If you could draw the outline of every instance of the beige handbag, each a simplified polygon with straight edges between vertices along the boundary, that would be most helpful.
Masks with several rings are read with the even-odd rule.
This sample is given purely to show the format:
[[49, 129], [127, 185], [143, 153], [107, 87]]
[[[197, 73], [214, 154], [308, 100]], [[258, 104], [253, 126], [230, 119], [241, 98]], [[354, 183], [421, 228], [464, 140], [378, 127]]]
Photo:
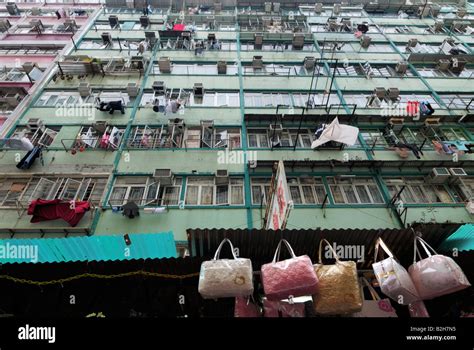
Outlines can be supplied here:
[[[356, 264], [354, 261], [340, 261], [336, 253], [327, 240], [323, 239], [320, 243], [319, 250], [319, 264], [315, 264], [314, 268], [319, 281], [319, 290], [317, 294], [313, 295], [313, 300], [315, 312], [322, 315], [341, 315], [350, 314], [361, 311], [363, 302], [361, 290], [359, 285]], [[332, 265], [322, 265], [322, 250], [323, 242], [329, 246], [336, 260], [336, 264]]]

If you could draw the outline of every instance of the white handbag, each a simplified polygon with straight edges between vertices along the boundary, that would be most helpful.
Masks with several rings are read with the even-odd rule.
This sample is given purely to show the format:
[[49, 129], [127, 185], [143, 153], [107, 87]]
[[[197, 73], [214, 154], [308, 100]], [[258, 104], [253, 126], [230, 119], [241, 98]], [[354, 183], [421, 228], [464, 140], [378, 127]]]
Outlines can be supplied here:
[[362, 310], [352, 315], [354, 317], [398, 317], [395, 311], [391, 305], [390, 300], [386, 298], [384, 299], [380, 298], [380, 297], [374, 288], [369, 283], [366, 278], [361, 278], [361, 288], [367, 287], [372, 297], [372, 300], [363, 300]]
[[[387, 296], [398, 303], [403, 305], [407, 305], [419, 300], [420, 298], [411, 278], [405, 268], [397, 262], [390, 251], [381, 238], [378, 238], [375, 248], [374, 262], [372, 266], [382, 292]], [[389, 257], [379, 262], [375, 261], [377, 260], [379, 246], [387, 253]]]
[[[248, 296], [253, 293], [253, 274], [252, 265], [250, 259], [236, 257], [232, 243], [229, 239], [224, 239], [217, 249], [213, 260], [203, 262], [201, 266], [199, 281], [198, 290], [202, 297], [206, 299], [210, 299], [230, 297]], [[220, 252], [224, 243], [230, 243], [233, 259], [219, 259]]]

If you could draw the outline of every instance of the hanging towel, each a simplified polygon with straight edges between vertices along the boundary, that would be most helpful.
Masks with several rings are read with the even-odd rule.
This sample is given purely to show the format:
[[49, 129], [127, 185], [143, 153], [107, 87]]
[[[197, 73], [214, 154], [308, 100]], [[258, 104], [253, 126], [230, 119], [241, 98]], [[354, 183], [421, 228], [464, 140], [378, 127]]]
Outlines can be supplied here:
[[349, 145], [353, 145], [356, 143], [359, 130], [357, 127], [339, 124], [338, 118], [336, 117], [322, 132], [319, 138], [312, 143], [311, 148], [314, 149], [330, 141], [334, 141]]
[[63, 201], [59, 199], [49, 200], [38, 199], [31, 202], [28, 208], [28, 215], [33, 215], [33, 216], [30, 222], [35, 223], [43, 221], [55, 220], [61, 218], [70, 224], [71, 227], [75, 227], [85, 214], [86, 211], [90, 210], [90, 202], [81, 201], [75, 202], [73, 206], [69, 201]]

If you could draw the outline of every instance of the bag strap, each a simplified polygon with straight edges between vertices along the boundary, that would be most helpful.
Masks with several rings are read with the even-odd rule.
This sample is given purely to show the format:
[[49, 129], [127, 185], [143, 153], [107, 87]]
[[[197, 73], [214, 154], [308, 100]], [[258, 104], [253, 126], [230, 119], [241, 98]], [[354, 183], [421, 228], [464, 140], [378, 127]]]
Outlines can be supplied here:
[[280, 252], [282, 243], [284, 243], [290, 253], [292, 257], [292, 258], [296, 258], [295, 254], [291, 246], [285, 239], [281, 239], [279, 243], [275, 252], [274, 257], [272, 262], [274, 263], [277, 261], [277, 257], [278, 255], [278, 261], [280, 257]]
[[420, 237], [419, 236], [415, 236], [414, 243], [414, 263], [416, 263], [416, 258], [417, 254], [420, 260], [422, 259], [422, 258], [417, 245], [417, 242], [421, 242], [420, 243], [428, 257], [430, 257], [433, 255], [430, 253], [430, 249], [434, 254], [437, 254], [437, 252], [424, 240]]
[[320, 242], [319, 247], [319, 264], [322, 264], [322, 249], [323, 243], [327, 244], [332, 252], [337, 262], [339, 262], [340, 261], [337, 253], [334, 249], [326, 239], [322, 239]]
[[234, 259], [237, 259], [236, 254], [235, 256], [234, 248], [230, 240], [226, 238], [222, 240], [222, 241], [218, 247], [214, 256], [213, 260], [218, 260], [220, 255], [221, 250], [224, 244], [224, 243], [228, 242], [230, 245], [232, 254]]
[[381, 300], [380, 296], [365, 277], [361, 277], [360, 279], [362, 286], [362, 288], [367, 287], [373, 299], [373, 300], [377, 301]]
[[374, 264], [377, 260], [379, 249], [379, 245], [385, 253], [390, 257], [393, 258], [393, 254], [392, 253], [382, 239], [379, 237], [376, 242], [374, 256]]

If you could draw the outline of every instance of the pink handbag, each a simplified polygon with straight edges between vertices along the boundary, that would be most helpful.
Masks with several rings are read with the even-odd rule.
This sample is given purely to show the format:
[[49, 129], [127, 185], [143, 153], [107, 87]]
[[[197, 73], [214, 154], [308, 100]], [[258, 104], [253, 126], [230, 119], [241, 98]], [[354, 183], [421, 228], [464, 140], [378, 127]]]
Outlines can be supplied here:
[[236, 297], [235, 302], [234, 317], [239, 318], [248, 318], [261, 317], [261, 311], [259, 307], [248, 297]]
[[264, 317], [270, 318], [285, 317], [305, 317], [305, 303], [291, 303], [283, 301], [271, 301], [265, 298], [263, 303], [264, 309]]
[[[409, 268], [409, 273], [422, 300], [431, 299], [458, 291], [469, 287], [470, 284], [460, 267], [449, 257], [437, 254], [421, 237], [415, 237], [414, 244], [414, 262]], [[428, 257], [417, 262], [416, 261], [417, 254], [421, 260], [421, 255], [416, 242], [420, 243]], [[435, 254], [431, 255], [430, 250]]]
[[[261, 276], [265, 294], [268, 300], [278, 300], [287, 299], [291, 297], [295, 297], [315, 294], [317, 291], [318, 280], [310, 258], [306, 255], [296, 257], [290, 245], [286, 240], [282, 239], [279, 243], [272, 262], [261, 266]], [[283, 242], [288, 249], [293, 258], [276, 262]]]

